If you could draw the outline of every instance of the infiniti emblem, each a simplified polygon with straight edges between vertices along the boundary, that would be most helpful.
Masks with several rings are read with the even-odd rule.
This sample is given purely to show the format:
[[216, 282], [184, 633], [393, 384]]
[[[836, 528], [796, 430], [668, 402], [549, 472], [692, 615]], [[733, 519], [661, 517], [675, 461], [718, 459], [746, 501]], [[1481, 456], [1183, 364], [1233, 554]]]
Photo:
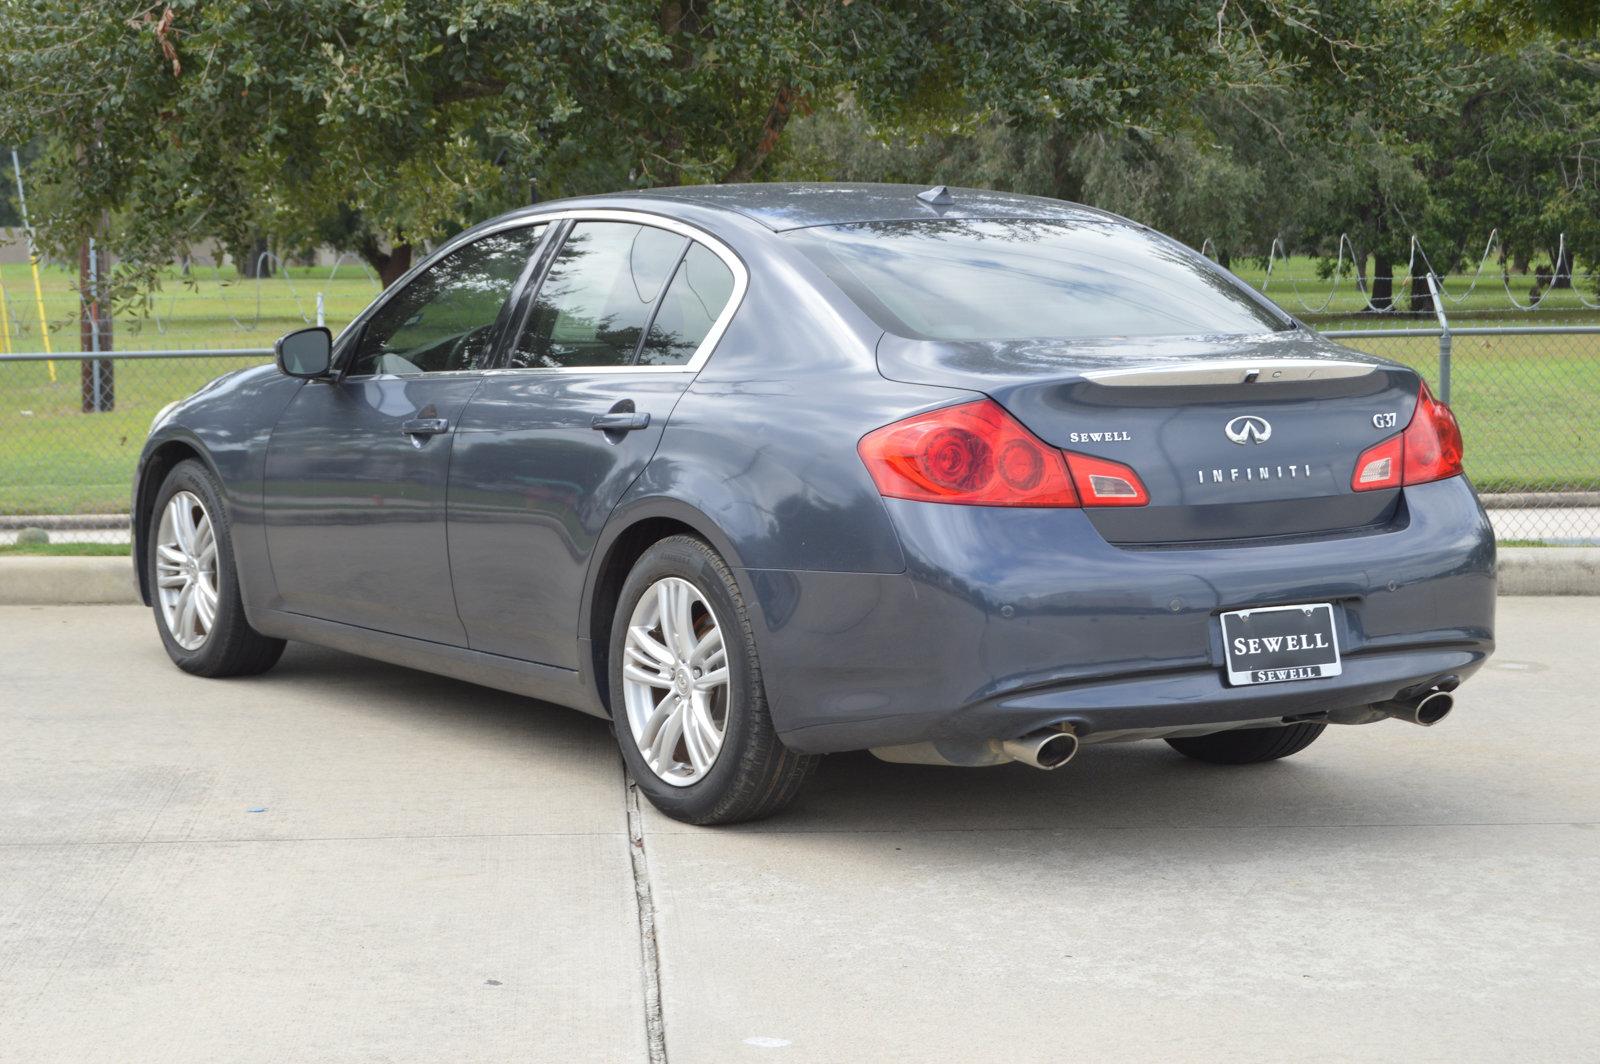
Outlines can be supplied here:
[[1230, 420], [1226, 425], [1224, 431], [1228, 439], [1234, 443], [1242, 445], [1252, 441], [1257, 444], [1265, 443], [1271, 437], [1272, 429], [1270, 423], [1262, 417], [1253, 415], [1243, 415]]

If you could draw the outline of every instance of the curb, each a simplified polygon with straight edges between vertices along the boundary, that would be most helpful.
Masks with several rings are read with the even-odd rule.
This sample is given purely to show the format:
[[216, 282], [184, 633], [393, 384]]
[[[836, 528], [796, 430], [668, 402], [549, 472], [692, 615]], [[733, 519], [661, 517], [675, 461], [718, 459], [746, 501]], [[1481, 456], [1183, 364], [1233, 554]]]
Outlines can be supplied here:
[[60, 557], [23, 555], [0, 558], [0, 605], [139, 604], [139, 598], [130, 557]]
[[[139, 598], [130, 559], [119, 557], [47, 557], [13, 556], [0, 558], [0, 605], [139, 604]], [[1500, 595], [1553, 596], [1600, 595], [1600, 548], [1518, 547], [1498, 550], [1498, 590]]]
[[1498, 590], [1501, 595], [1558, 596], [1600, 595], [1600, 548], [1586, 547], [1503, 547], [1498, 549]]

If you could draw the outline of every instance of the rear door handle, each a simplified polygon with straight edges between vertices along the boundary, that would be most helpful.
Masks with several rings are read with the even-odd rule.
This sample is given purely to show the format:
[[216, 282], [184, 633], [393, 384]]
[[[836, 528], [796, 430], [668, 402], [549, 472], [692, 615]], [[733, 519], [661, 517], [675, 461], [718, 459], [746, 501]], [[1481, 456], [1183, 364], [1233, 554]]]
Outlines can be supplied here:
[[650, 416], [649, 412], [624, 411], [616, 411], [594, 416], [590, 427], [599, 431], [621, 433], [645, 429], [650, 423]]
[[403, 434], [410, 436], [431, 436], [445, 433], [449, 431], [449, 422], [447, 418], [415, 418], [404, 421], [401, 426]]

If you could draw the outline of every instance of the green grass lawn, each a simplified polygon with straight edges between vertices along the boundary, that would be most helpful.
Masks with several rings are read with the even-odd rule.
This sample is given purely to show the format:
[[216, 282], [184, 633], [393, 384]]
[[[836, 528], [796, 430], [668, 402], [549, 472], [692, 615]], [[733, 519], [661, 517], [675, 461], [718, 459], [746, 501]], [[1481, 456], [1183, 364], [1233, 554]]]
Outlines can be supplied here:
[[38, 556], [128, 556], [131, 548], [127, 542], [121, 543], [62, 543], [23, 545], [0, 545], [0, 556], [15, 556], [19, 555]]
[[[55, 380], [44, 363], [0, 364], [0, 514], [109, 513], [126, 511], [134, 463], [154, 414], [167, 402], [190, 393], [217, 375], [259, 359], [213, 358], [117, 363], [115, 371], [116, 408], [111, 413], [80, 413], [80, 362], [75, 352], [55, 363]], [[1456, 337], [1452, 401], [1464, 427], [1468, 470], [1482, 491], [1600, 488], [1600, 335]], [[327, 323], [337, 331], [376, 295], [377, 287], [356, 264], [346, 263], [336, 272], [298, 268], [262, 282], [235, 278], [230, 270], [198, 269], [188, 283], [173, 271], [145, 317], [131, 312], [118, 317], [114, 341], [118, 349], [267, 347], [278, 336], [314, 319], [316, 292], [325, 292]], [[12, 350], [39, 350], [41, 343], [27, 265], [0, 266]], [[67, 271], [45, 270], [46, 308], [55, 347], [76, 348], [75, 297]], [[1347, 340], [1357, 348], [1414, 365], [1437, 386], [1437, 344], [1428, 337]], [[1302, 295], [1316, 305], [1326, 296], [1327, 282], [1316, 281], [1310, 259], [1278, 266], [1268, 293], [1302, 314], [1286, 284], [1288, 274], [1298, 276]], [[1511, 317], [1546, 325], [1572, 319], [1578, 293], [1556, 291], [1543, 311]], [[1320, 327], [1371, 327], [1420, 324], [1369, 315], [1349, 317], [1356, 303], [1334, 304], [1345, 313], [1319, 322]], [[1481, 283], [1474, 304], [1507, 306], [1497, 277]], [[1243, 264], [1240, 273], [1259, 284], [1261, 272]], [[1528, 279], [1519, 279], [1518, 296], [1525, 301]], [[1355, 298], [1348, 279], [1345, 299]], [[1600, 324], [1593, 313], [1582, 320]]]
[[[102, 513], [126, 511], [133, 467], [153, 417], [166, 403], [189, 394], [218, 375], [265, 358], [209, 358], [115, 363], [115, 409], [108, 413], [82, 414], [75, 276], [60, 268], [45, 268], [41, 274], [52, 349], [71, 352], [52, 367], [45, 363], [0, 364], [0, 513]], [[378, 287], [357, 264], [347, 262], [335, 269], [296, 268], [262, 281], [238, 278], [229, 269], [196, 268], [188, 280], [173, 270], [143, 313], [137, 308], [118, 315], [114, 323], [113, 346], [120, 350], [264, 348], [284, 333], [315, 321], [316, 293], [324, 293], [326, 323], [337, 332], [378, 294]], [[9, 351], [43, 351], [29, 266], [13, 264], [0, 267], [7, 316]]]

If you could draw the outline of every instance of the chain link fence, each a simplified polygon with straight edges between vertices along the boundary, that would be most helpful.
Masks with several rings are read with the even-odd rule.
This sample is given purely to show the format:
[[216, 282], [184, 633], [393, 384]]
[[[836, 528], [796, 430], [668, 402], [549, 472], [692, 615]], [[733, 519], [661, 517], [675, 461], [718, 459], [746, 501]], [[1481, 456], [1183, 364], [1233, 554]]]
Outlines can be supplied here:
[[[166, 403], [184, 397], [221, 373], [270, 360], [270, 340], [317, 317], [320, 302], [328, 324], [337, 330], [377, 293], [376, 281], [348, 268], [343, 274], [243, 280], [223, 292], [202, 287], [168, 303], [160, 324], [146, 314], [113, 323], [117, 346], [146, 348], [87, 357], [79, 352], [43, 351], [37, 316], [14, 316], [32, 291], [9, 280], [0, 302], [9, 311], [0, 352], [0, 551], [41, 531], [54, 543], [125, 543], [133, 467], [152, 419]], [[1412, 365], [1457, 412], [1465, 438], [1467, 471], [1482, 494], [1501, 541], [1558, 545], [1600, 544], [1600, 324], [1546, 318], [1485, 324], [1481, 313], [1455, 324], [1436, 312], [1376, 318], [1395, 327], [1366, 328], [1375, 316], [1330, 315], [1316, 325], [1340, 344]], [[45, 297], [54, 335], [79, 340], [76, 299], [59, 291]]]

